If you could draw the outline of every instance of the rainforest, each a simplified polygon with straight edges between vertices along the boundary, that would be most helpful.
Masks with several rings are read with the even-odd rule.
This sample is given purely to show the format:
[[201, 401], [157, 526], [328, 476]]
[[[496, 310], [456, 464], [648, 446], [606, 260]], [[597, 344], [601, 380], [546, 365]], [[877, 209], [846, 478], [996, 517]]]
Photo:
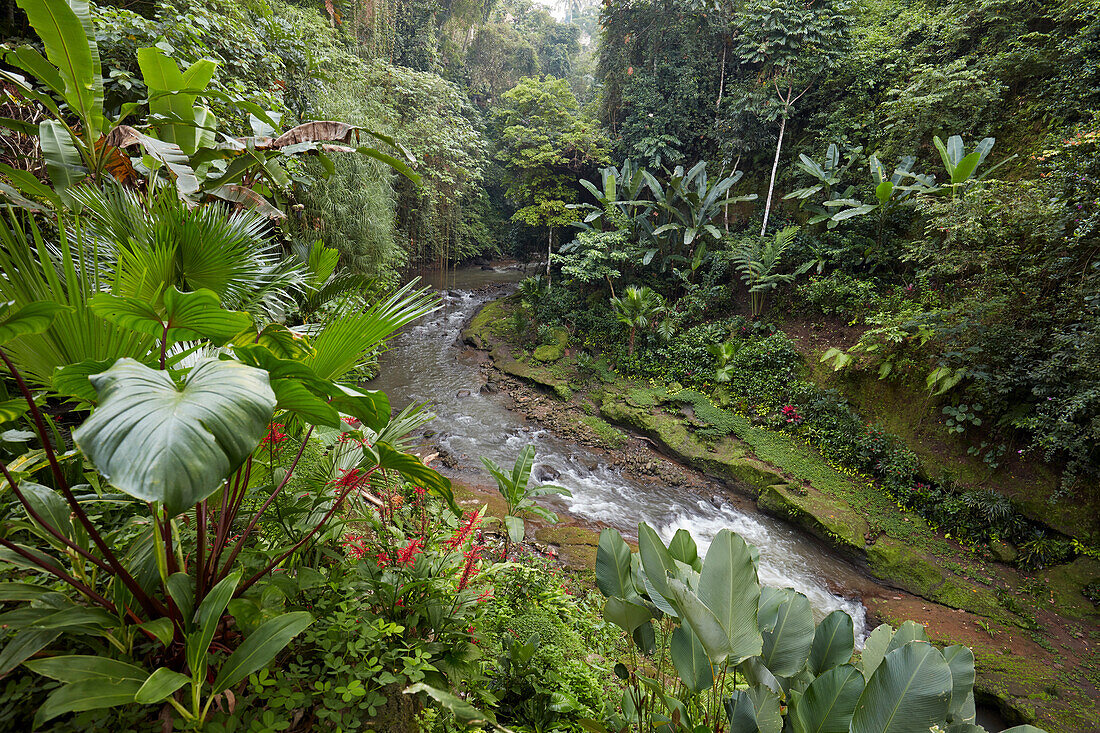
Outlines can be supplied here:
[[1081, 0], [4, 0], [0, 17], [0, 731], [509, 733], [1090, 733], [1100, 715], [1100, 2]]

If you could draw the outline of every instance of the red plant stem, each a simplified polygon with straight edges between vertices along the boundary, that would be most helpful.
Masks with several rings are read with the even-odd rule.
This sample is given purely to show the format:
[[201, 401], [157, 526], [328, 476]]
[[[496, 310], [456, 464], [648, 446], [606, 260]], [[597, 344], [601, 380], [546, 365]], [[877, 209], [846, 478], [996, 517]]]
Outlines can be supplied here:
[[78, 554], [91, 562], [105, 572], [111, 572], [110, 567], [104, 562], [60, 533], [60, 531], [44, 520], [32, 507], [4, 464], [0, 461], [0, 471], [8, 482], [16, 496], [31, 519], [37, 523], [57, 539]]
[[74, 513], [112, 570], [149, 615], [167, 615], [167, 610], [162, 603], [146, 593], [131, 575], [121, 564], [90, 520], [70, 489], [55, 455], [40, 412], [28, 387], [16, 368], [4, 351], [0, 348], [0, 357], [13, 376], [29, 408], [52, 472], [60, 490], [66, 499]]
[[253, 517], [235, 545], [218, 578], [227, 576], [234, 561], [243, 547], [245, 542], [266, 510], [285, 487], [291, 478], [302, 455], [314, 428], [311, 426], [302, 439], [300, 447], [282, 482], [271, 494]]
[[178, 564], [174, 555], [172, 540], [171, 526], [171, 522], [165, 510], [163, 521], [161, 524], [166, 556], [165, 559], [169, 575], [179, 572]]
[[[314, 534], [320, 530], [341, 506], [348, 495], [356, 487], [353, 483], [346, 488], [323, 518], [312, 528], [310, 532], [291, 548], [282, 554], [253, 576], [235, 591], [234, 597], [238, 597], [257, 581], [268, 573], [275, 567], [305, 544]], [[368, 477], [378, 468], [376, 467], [367, 472]]]
[[12, 551], [68, 584], [112, 613], [117, 615], [117, 609], [111, 602], [83, 583], [59, 568], [42, 562], [38, 557], [16, 544], [0, 537], [0, 545]]
[[248, 483], [252, 461], [251, 455], [245, 465], [238, 469], [234, 475], [232, 481], [227, 480], [223, 492], [213, 546], [207, 562], [202, 571], [210, 581], [209, 585], [213, 585], [213, 574], [217, 569], [219, 560], [235, 514], [235, 506], [237, 502], [238, 490], [242, 485], [246, 488]]

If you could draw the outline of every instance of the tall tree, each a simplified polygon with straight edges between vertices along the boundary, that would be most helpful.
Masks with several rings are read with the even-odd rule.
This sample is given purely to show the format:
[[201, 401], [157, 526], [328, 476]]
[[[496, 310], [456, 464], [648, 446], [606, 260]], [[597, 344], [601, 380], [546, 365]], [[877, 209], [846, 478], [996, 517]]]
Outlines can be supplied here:
[[567, 206], [577, 201], [577, 183], [579, 176], [607, 161], [606, 141], [596, 122], [582, 115], [572, 90], [565, 80], [550, 77], [543, 81], [526, 77], [515, 87], [502, 95], [496, 116], [500, 129], [500, 143], [496, 156], [505, 166], [507, 177], [506, 196], [517, 207], [511, 219], [515, 222], [547, 229], [547, 273], [549, 277], [555, 230], [576, 220], [578, 211]]
[[848, 44], [848, 0], [748, 0], [735, 17], [735, 50], [742, 63], [756, 71], [754, 78], [743, 79], [735, 95], [734, 107], [742, 111], [753, 111], [772, 122], [778, 119], [780, 124], [760, 235], [766, 234], [777, 171], [788, 120], [796, 102], [812, 88], [823, 70], [836, 67], [845, 54]]

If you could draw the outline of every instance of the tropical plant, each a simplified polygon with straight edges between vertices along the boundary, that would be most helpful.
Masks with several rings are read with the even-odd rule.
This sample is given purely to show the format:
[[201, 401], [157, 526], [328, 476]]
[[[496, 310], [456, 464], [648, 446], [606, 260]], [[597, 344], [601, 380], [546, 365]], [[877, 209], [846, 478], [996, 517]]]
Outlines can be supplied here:
[[733, 372], [735, 368], [733, 360], [743, 345], [743, 341], [729, 341], [719, 344], [710, 344], [709, 349], [710, 353], [716, 358], [715, 380], [720, 383], [725, 383], [731, 381]]
[[813, 263], [807, 263], [797, 268], [791, 273], [781, 273], [777, 271], [783, 256], [793, 241], [801, 227], [789, 226], [776, 233], [771, 237], [746, 237], [740, 240], [729, 255], [750, 293], [751, 317], [758, 318], [764, 311], [767, 293], [775, 288], [781, 283], [789, 283], [809, 269]]
[[522, 305], [530, 311], [532, 321], [536, 332], [542, 323], [542, 316], [543, 308], [550, 294], [551, 287], [549, 279], [541, 275], [535, 275], [521, 281], [518, 288], [518, 292]]
[[[26, 581], [0, 584], [0, 598], [20, 608], [6, 615], [15, 634], [0, 653], [3, 673], [26, 661], [28, 668], [62, 682], [36, 714], [39, 723], [67, 712], [128, 704], [170, 704], [190, 725], [201, 727], [215, 698], [270, 662], [312, 619], [303, 611], [277, 615], [253, 626], [243, 641], [228, 632], [226, 612], [236, 617], [262, 593], [273, 572], [318, 535], [352, 495], [370, 493], [372, 476], [388, 470], [450, 499], [449, 482], [385, 441], [403, 437], [390, 427], [389, 404], [383, 393], [359, 391], [338, 381], [363, 350], [374, 348], [397, 328], [434, 307], [422, 293], [399, 292], [354, 319], [334, 339], [326, 328], [311, 343], [282, 328], [255, 329], [248, 314], [225, 310], [211, 290], [180, 291], [173, 285], [164, 290], [159, 303], [101, 292], [83, 303], [86, 310], [123, 331], [151, 337], [154, 346], [143, 362], [125, 357], [105, 366], [84, 362], [60, 371], [55, 380], [92, 411], [71, 436], [76, 450], [58, 453], [63, 440], [6, 351], [9, 343], [44, 332], [68, 309], [42, 300], [2, 314], [0, 355], [25, 403], [10, 419], [24, 412], [40, 447], [0, 467], [0, 471], [24, 515], [0, 541], [3, 563], [24, 571]], [[326, 499], [314, 507], [298, 540], [289, 546], [266, 543], [256, 529], [289, 483], [317, 425], [357, 443], [359, 459], [338, 480], [319, 489]], [[62, 634], [75, 635], [114, 653], [97, 656], [40, 656]], [[179, 344], [188, 350], [228, 344], [228, 352], [169, 370], [167, 357]], [[301, 443], [285, 467], [263, 461], [285, 441]], [[340, 413], [362, 422], [362, 430], [349, 430]], [[183, 702], [172, 696], [187, 685], [190, 693]], [[293, 422], [295, 437], [281, 431]], [[73, 475], [92, 483], [75, 484]]]
[[529, 486], [530, 476], [535, 457], [534, 446], [528, 445], [521, 450], [510, 473], [506, 472], [489, 458], [482, 456], [482, 462], [493, 477], [500, 493], [507, 505], [507, 512], [503, 519], [506, 531], [504, 557], [508, 557], [510, 544], [522, 543], [525, 535], [524, 516], [534, 515], [552, 524], [558, 520], [555, 513], [535, 503], [534, 499], [545, 495], [556, 494], [566, 496], [572, 496], [570, 491], [562, 487], [550, 485]]
[[668, 311], [660, 294], [646, 286], [630, 286], [626, 290], [622, 298], [614, 297], [610, 298], [610, 304], [617, 320], [629, 329], [629, 353], [633, 356], [635, 345], [636, 334], [639, 329], [655, 328], [659, 325], [659, 319]]
[[949, 137], [946, 144], [938, 135], [933, 138], [934, 145], [939, 153], [948, 177], [946, 188], [950, 189], [953, 198], [962, 193], [974, 183], [983, 180], [1003, 165], [1016, 158], [1015, 154], [977, 175], [977, 171], [993, 148], [996, 138], [988, 137], [977, 143], [973, 151], [967, 155], [961, 135], [954, 135]]
[[31, 175], [4, 165], [0, 170], [14, 186], [4, 185], [0, 190], [17, 204], [36, 210], [43, 210], [32, 198], [44, 199], [53, 205], [73, 206], [69, 192], [87, 178], [98, 184], [107, 175], [133, 185], [140, 175], [123, 151], [137, 144], [142, 150], [152, 178], [161, 167], [169, 171], [180, 196], [195, 202], [205, 191], [225, 200], [251, 205], [278, 219], [284, 216], [252, 188], [239, 183], [263, 180], [263, 193], [276, 198], [291, 183], [278, 158], [309, 152], [320, 157], [331, 172], [330, 151], [357, 152], [381, 160], [413, 180], [420, 180], [402, 160], [372, 147], [357, 145], [361, 133], [376, 137], [407, 158], [407, 152], [390, 137], [335, 121], [309, 122], [276, 136], [276, 116], [245, 100], [232, 101], [250, 113], [255, 136], [241, 139], [226, 137], [218, 144], [215, 135], [217, 121], [205, 106], [195, 106], [196, 99], [216, 94], [208, 88], [217, 64], [204, 58], [183, 71], [158, 48], [139, 49], [137, 57], [149, 94], [150, 123], [159, 138], [122, 123], [142, 105], [138, 102], [126, 102], [115, 119], [106, 119], [101, 61], [87, 0], [17, 0], [46, 50], [46, 57], [27, 45], [5, 53], [3, 60], [32, 77], [45, 91], [39, 91], [19, 73], [0, 69], [0, 76], [24, 97], [42, 105], [51, 117], [35, 126], [24, 120], [0, 117], [0, 125], [38, 139], [54, 191], [53, 195]]
[[[630, 665], [619, 663], [614, 671], [625, 684], [620, 714], [613, 717], [609, 725], [587, 720], [588, 731], [628, 730], [696, 733], [722, 730], [886, 732], [945, 730], [985, 731], [975, 723], [974, 654], [966, 646], [933, 647], [921, 625], [907, 621], [897, 630], [885, 624], [873, 630], [857, 660], [852, 660], [855, 647], [853, 620], [842, 610], [833, 611], [816, 624], [807, 597], [793, 590], [760, 586], [757, 571], [758, 551], [726, 528], [715, 536], [703, 559], [688, 531], [678, 530], [667, 547], [652, 528], [643, 523], [638, 528], [638, 552], [633, 552], [615, 529], [601, 532], [595, 567], [597, 586], [605, 597], [604, 616], [630, 638]], [[1023, 725], [1011, 730], [1021, 733], [1039, 730]], [[663, 668], [669, 658], [673, 669]]]
[[852, 166], [859, 160], [862, 147], [853, 148], [847, 151], [847, 162], [841, 167], [839, 147], [833, 142], [828, 147], [823, 161], [819, 163], [803, 153], [799, 155], [800, 160], [795, 165], [813, 178], [817, 182], [787, 194], [784, 199], [799, 199], [803, 204], [816, 198], [821, 198], [821, 204], [815, 204], [812, 209], [815, 214], [807, 223], [815, 224], [821, 221], [828, 221], [827, 228], [834, 228], [838, 223], [831, 218], [832, 214], [823, 206], [829, 206], [832, 201], [849, 197], [855, 186], [848, 186], [846, 190], [840, 191], [839, 187], [844, 177]]
[[45, 299], [68, 306], [44, 332], [23, 337], [8, 347], [12, 360], [36, 384], [50, 385], [59, 367], [82, 362], [98, 362], [104, 369], [122, 356], [143, 360], [155, 343], [151, 335], [132, 332], [104, 320], [90, 308], [90, 300], [99, 292], [140, 300], [158, 309], [168, 288], [211, 291], [226, 308], [248, 311], [262, 321], [281, 320], [294, 305], [291, 296], [301, 282], [300, 268], [285, 259], [267, 237], [264, 219], [249, 211], [231, 212], [226, 205], [187, 206], [165, 187], [142, 194], [109, 183], [102, 188], [85, 186], [71, 191], [70, 198], [83, 212], [74, 216], [71, 227], [59, 220], [60, 244], [46, 241], [37, 222], [11, 211], [0, 225], [0, 267], [7, 276], [0, 281], [0, 298], [20, 306]]
[[652, 222], [643, 215], [638, 221], [646, 236], [646, 241], [653, 244], [642, 255], [642, 265], [648, 265], [656, 255], [662, 254], [661, 271], [667, 270], [674, 262], [688, 263], [693, 274], [699, 268], [707, 255], [706, 243], [719, 241], [723, 233], [712, 223], [728, 204], [755, 200], [757, 195], [727, 196], [728, 192], [743, 176], [743, 171], [736, 171], [711, 183], [708, 177], [705, 161], [701, 161], [687, 170], [679, 165], [664, 183], [643, 169], [642, 174], [653, 198], [653, 207], [659, 216]]

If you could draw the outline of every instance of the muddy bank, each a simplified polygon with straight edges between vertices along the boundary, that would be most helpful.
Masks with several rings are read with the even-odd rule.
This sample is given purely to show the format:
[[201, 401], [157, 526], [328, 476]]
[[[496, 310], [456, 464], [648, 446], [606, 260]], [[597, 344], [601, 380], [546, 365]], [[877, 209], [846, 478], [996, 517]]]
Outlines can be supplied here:
[[[972, 551], [926, 526], [919, 517], [905, 512], [864, 478], [845, 471], [783, 435], [739, 423], [731, 413], [732, 434], [715, 440], [698, 437], [691, 396], [668, 387], [594, 378], [578, 371], [574, 354], [566, 347], [553, 359], [537, 359], [510, 341], [506, 326], [510, 304], [500, 299], [483, 308], [465, 329], [463, 358], [481, 364], [486, 388], [508, 394], [511, 406], [534, 423], [570, 441], [585, 445], [635, 480], [655, 486], [672, 485], [705, 495], [720, 481], [724, 500], [760, 508], [793, 524], [850, 558], [862, 571], [834, 585], [835, 593], [860, 595], [872, 618], [896, 624], [908, 618], [927, 625], [930, 636], [942, 643], [964, 643], [974, 648], [978, 663], [978, 691], [1003, 711], [1006, 722], [1036, 722], [1052, 732], [1091, 730], [1097, 717], [1096, 688], [1100, 663], [1094, 646], [1100, 642], [1095, 608], [1080, 595], [1080, 586], [1098, 568], [1088, 559], [1028, 578], [1011, 568], [976, 557]], [[590, 569], [598, 526], [571, 517], [559, 527], [539, 529], [539, 537], [560, 547], [562, 557]]]

